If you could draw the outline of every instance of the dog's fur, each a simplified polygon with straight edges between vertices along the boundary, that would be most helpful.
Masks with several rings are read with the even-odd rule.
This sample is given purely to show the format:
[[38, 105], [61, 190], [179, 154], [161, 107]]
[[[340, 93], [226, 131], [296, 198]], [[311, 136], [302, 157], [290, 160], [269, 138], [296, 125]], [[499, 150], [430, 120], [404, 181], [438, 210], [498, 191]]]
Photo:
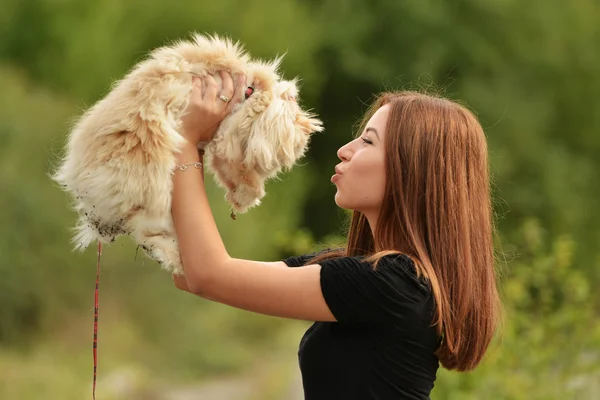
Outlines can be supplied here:
[[227, 70], [234, 76], [239, 72], [245, 72], [248, 86], [254, 87], [254, 93], [234, 109], [222, 122], [214, 138], [206, 147], [205, 162], [218, 184], [226, 190], [226, 200], [236, 212], [242, 213], [259, 204], [265, 193], [265, 181], [283, 170], [290, 169], [307, 149], [310, 133], [322, 131], [322, 124], [314, 115], [301, 109], [297, 102], [298, 92], [296, 81], [283, 81], [277, 72], [282, 58], [269, 62], [251, 60], [240, 44], [215, 36], [194, 35], [193, 41], [183, 41], [157, 49], [114, 86], [112, 90], [78, 119], [69, 136], [64, 157], [52, 178], [74, 198], [74, 209], [80, 214], [74, 237], [75, 249], [83, 250], [94, 240], [110, 243], [119, 235], [131, 235], [148, 256], [156, 260], [168, 271], [183, 274], [171, 216], [172, 175], [176, 164], [176, 156], [186, 140], [179, 134], [181, 127], [180, 119], [187, 106], [193, 77], [214, 74], [218, 80], [217, 70]]

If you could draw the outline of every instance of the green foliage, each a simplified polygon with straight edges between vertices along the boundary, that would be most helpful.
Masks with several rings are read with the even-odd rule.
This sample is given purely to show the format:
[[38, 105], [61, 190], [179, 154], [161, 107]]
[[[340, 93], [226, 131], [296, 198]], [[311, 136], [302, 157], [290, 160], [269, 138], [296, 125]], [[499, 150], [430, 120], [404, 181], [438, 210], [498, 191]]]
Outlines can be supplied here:
[[598, 394], [600, 378], [600, 325], [595, 322], [597, 311], [594, 304], [596, 296], [588, 279], [574, 264], [575, 243], [568, 235], [550, 239], [537, 220], [529, 219], [518, 232], [516, 244], [506, 243], [503, 248], [507, 258], [504, 263], [503, 294], [504, 322], [482, 365], [472, 373], [460, 374], [444, 371], [439, 374], [434, 398], [438, 400], [491, 398], [498, 399], [566, 399], [592, 398]]
[[[439, 92], [465, 103], [477, 113], [489, 138], [491, 161], [498, 193], [509, 206], [498, 209], [502, 215], [510, 211], [509, 218], [499, 220], [505, 233], [516, 229], [526, 217], [538, 217], [554, 235], [567, 233], [583, 245], [578, 253], [580, 263], [599, 256], [595, 245], [599, 242], [598, 186], [590, 183], [600, 181], [600, 119], [599, 77], [600, 53], [596, 50], [600, 36], [600, 10], [595, 1], [583, 0], [566, 2], [538, 0], [528, 2], [463, 0], [406, 2], [391, 0], [362, 1], [358, 0], [320, 2], [316, 13], [327, 28], [323, 36], [328, 77], [319, 108], [327, 113], [329, 135], [318, 142], [318, 148], [330, 155], [349, 137], [353, 117], [361, 114], [360, 102], [330, 102], [333, 92], [344, 98], [367, 101], [371, 95], [384, 89], [407, 88]], [[325, 234], [336, 221], [329, 207], [322, 207], [318, 219], [321, 224], [316, 230]], [[333, 165], [337, 162], [315, 155], [322, 164]], [[347, 133], [339, 135], [340, 140], [330, 140], [331, 131]], [[324, 182], [330, 169], [324, 169], [318, 182]], [[310, 205], [326, 203], [320, 197]], [[318, 188], [325, 191], [325, 183], [321, 183]]]
[[[52, 245], [58, 245], [68, 252], [64, 244], [68, 239], [62, 227], [68, 214], [63, 197], [52, 185], [45, 175], [49, 163], [48, 154], [53, 145], [51, 136], [45, 135], [50, 130], [60, 134], [74, 109], [58, 97], [27, 84], [24, 78], [11, 69], [0, 69], [0, 83], [5, 91], [0, 104], [0, 183], [3, 192], [0, 198], [0, 267], [3, 278], [0, 282], [0, 291], [2, 298], [0, 312], [0, 339], [9, 340], [34, 333], [34, 328], [42, 326], [50, 310], [58, 311], [64, 302], [69, 302], [72, 293], [69, 281], [71, 270], [53, 267], [63, 265], [63, 257]], [[54, 284], [63, 287], [63, 293], [57, 294]]]
[[[340, 0], [316, 1], [279, 0], [202, 2], [183, 0], [174, 3], [107, 0], [7, 0], [0, 17], [0, 237], [0, 399], [79, 398], [88, 393], [95, 249], [73, 254], [69, 241], [74, 217], [66, 197], [47, 177], [61, 150], [72, 119], [108, 91], [111, 85], [152, 49], [198, 32], [223, 34], [242, 41], [253, 56], [271, 58], [286, 53], [282, 69], [286, 77], [301, 77], [301, 101], [324, 118], [326, 131], [313, 137], [308, 158], [291, 172], [268, 185], [263, 205], [232, 221], [221, 190], [211, 184], [208, 189], [215, 217], [228, 250], [234, 256], [268, 261], [339, 243], [347, 214], [336, 207], [329, 178], [337, 161], [335, 150], [351, 138], [353, 127], [373, 94], [385, 89], [404, 88], [435, 91], [465, 103], [477, 113], [488, 136], [499, 227], [505, 324], [483, 364], [469, 374], [440, 371], [434, 395], [436, 399], [515, 399], [594, 398], [600, 390], [600, 328], [597, 322], [600, 298], [593, 289], [600, 283], [599, 215], [600, 129], [600, 52], [600, 10], [594, 0], [516, 2], [512, 0], [425, 0], [416, 2]], [[176, 291], [166, 273], [137, 253], [132, 241], [125, 237], [104, 249], [101, 283], [101, 373], [132, 367], [141, 391], [155, 388], [147, 381], [161, 376], [156, 385], [242, 372], [269, 353], [296, 362], [294, 348], [304, 326], [205, 302]], [[287, 369], [271, 359], [266, 375]]]

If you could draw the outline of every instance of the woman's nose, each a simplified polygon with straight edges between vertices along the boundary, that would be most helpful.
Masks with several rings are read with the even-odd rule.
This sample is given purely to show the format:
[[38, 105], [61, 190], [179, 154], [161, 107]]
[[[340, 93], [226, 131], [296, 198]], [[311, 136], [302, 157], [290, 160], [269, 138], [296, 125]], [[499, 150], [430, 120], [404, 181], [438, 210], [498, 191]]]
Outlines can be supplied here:
[[351, 151], [349, 145], [349, 143], [343, 146], [338, 149], [337, 154], [338, 158], [343, 161], [347, 161], [350, 159], [351, 155]]

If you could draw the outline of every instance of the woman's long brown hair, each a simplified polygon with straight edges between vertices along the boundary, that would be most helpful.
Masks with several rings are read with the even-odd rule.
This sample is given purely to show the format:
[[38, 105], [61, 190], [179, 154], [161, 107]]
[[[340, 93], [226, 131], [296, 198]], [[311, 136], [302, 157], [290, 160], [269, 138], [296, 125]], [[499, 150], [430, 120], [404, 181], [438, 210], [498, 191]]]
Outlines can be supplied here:
[[362, 213], [354, 211], [349, 228], [347, 247], [342, 250], [326, 252], [311, 260], [307, 264], [317, 263], [325, 259], [342, 256], [363, 256], [375, 266], [380, 258], [391, 253], [407, 254], [415, 263], [417, 274], [425, 276], [430, 282], [436, 305], [434, 323], [441, 338], [441, 343], [436, 353], [442, 365], [447, 369], [465, 371], [475, 368], [483, 357], [494, 335], [499, 317], [500, 305], [494, 265], [493, 226], [487, 146], [483, 129], [475, 116], [463, 106], [446, 99], [420, 93], [407, 91], [381, 94], [367, 112], [359, 128], [359, 135], [375, 111], [388, 103], [391, 108], [385, 134], [386, 160], [386, 177], [385, 194], [374, 237], [368, 222]]

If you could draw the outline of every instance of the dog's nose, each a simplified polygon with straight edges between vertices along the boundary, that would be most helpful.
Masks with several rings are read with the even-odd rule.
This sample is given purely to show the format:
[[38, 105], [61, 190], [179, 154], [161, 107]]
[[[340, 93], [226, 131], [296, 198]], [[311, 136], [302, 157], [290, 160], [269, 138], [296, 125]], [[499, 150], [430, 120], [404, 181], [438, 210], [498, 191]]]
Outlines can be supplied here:
[[251, 86], [248, 86], [245, 92], [245, 99], [248, 99], [253, 93], [255, 89]]

